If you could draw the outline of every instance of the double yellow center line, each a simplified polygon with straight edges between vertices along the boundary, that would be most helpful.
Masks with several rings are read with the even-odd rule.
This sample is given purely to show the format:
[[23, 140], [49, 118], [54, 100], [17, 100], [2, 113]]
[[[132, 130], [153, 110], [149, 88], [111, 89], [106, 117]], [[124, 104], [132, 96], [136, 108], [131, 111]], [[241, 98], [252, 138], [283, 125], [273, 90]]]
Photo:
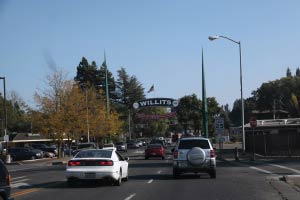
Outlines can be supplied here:
[[12, 194], [11, 196], [14, 198], [24, 195], [31, 193], [36, 192], [42, 189], [43, 188], [31, 188], [33, 189], [28, 189], [18, 192]]

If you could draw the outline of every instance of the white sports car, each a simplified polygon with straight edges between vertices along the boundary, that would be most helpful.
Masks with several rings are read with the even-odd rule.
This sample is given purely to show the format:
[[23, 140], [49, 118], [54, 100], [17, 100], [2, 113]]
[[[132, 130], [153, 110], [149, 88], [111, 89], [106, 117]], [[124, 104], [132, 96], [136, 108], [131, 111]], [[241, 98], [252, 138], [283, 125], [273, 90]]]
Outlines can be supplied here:
[[112, 180], [113, 184], [119, 186], [121, 185], [122, 180], [127, 181], [128, 179], [128, 162], [129, 158], [124, 158], [115, 150], [93, 149], [88, 150], [83, 150], [78, 153], [69, 161], [67, 165], [66, 172], [67, 181], [70, 186], [73, 186], [76, 181], [81, 180], [90, 180], [107, 179]]

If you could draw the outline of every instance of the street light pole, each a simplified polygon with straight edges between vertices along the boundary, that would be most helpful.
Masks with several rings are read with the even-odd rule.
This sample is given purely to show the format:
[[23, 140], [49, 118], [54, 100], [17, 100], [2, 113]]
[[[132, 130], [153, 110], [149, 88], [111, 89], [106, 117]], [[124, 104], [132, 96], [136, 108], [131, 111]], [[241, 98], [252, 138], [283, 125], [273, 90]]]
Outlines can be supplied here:
[[236, 41], [228, 37], [224, 36], [209, 36], [208, 39], [212, 41], [216, 39], [223, 38], [235, 43], [239, 45], [239, 52], [240, 70], [240, 84], [241, 90], [240, 88], [241, 96], [241, 107], [242, 111], [241, 115], [242, 119], [242, 131], [243, 147], [243, 151], [245, 151], [245, 136], [244, 119], [244, 106], [243, 91], [243, 87], [242, 70], [242, 58], [241, 47], [241, 43], [240, 41]]
[[4, 93], [4, 102], [3, 106], [4, 110], [3, 108], [4, 112], [4, 134], [6, 137], [7, 133], [7, 116], [6, 101], [6, 88], [5, 81], [5, 77], [0, 77], [0, 79], [4, 80], [3, 81]]

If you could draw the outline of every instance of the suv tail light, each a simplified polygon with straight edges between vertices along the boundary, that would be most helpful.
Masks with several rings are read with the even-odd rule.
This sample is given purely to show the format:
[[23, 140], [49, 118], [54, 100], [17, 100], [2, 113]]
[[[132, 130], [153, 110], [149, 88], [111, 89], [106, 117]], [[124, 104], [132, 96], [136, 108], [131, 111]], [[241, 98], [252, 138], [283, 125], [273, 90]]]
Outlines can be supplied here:
[[113, 164], [113, 161], [100, 161], [100, 166], [113, 166], [114, 162]]
[[79, 161], [69, 161], [68, 164], [68, 166], [80, 166], [81, 164], [81, 162]]
[[173, 155], [175, 160], [176, 159], [177, 159], [179, 154], [178, 150], [174, 150]]
[[214, 150], [210, 150], [210, 157], [213, 158], [215, 157], [215, 151]]

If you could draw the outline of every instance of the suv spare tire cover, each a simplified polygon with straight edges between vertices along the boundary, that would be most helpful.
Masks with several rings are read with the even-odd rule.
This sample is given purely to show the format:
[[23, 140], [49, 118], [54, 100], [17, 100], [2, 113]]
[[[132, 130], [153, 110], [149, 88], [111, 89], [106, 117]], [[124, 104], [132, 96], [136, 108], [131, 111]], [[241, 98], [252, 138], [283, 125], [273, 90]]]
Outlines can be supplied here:
[[199, 165], [203, 164], [203, 163], [205, 160], [205, 151], [199, 147], [193, 147], [187, 154], [187, 159], [190, 164], [195, 165]]

